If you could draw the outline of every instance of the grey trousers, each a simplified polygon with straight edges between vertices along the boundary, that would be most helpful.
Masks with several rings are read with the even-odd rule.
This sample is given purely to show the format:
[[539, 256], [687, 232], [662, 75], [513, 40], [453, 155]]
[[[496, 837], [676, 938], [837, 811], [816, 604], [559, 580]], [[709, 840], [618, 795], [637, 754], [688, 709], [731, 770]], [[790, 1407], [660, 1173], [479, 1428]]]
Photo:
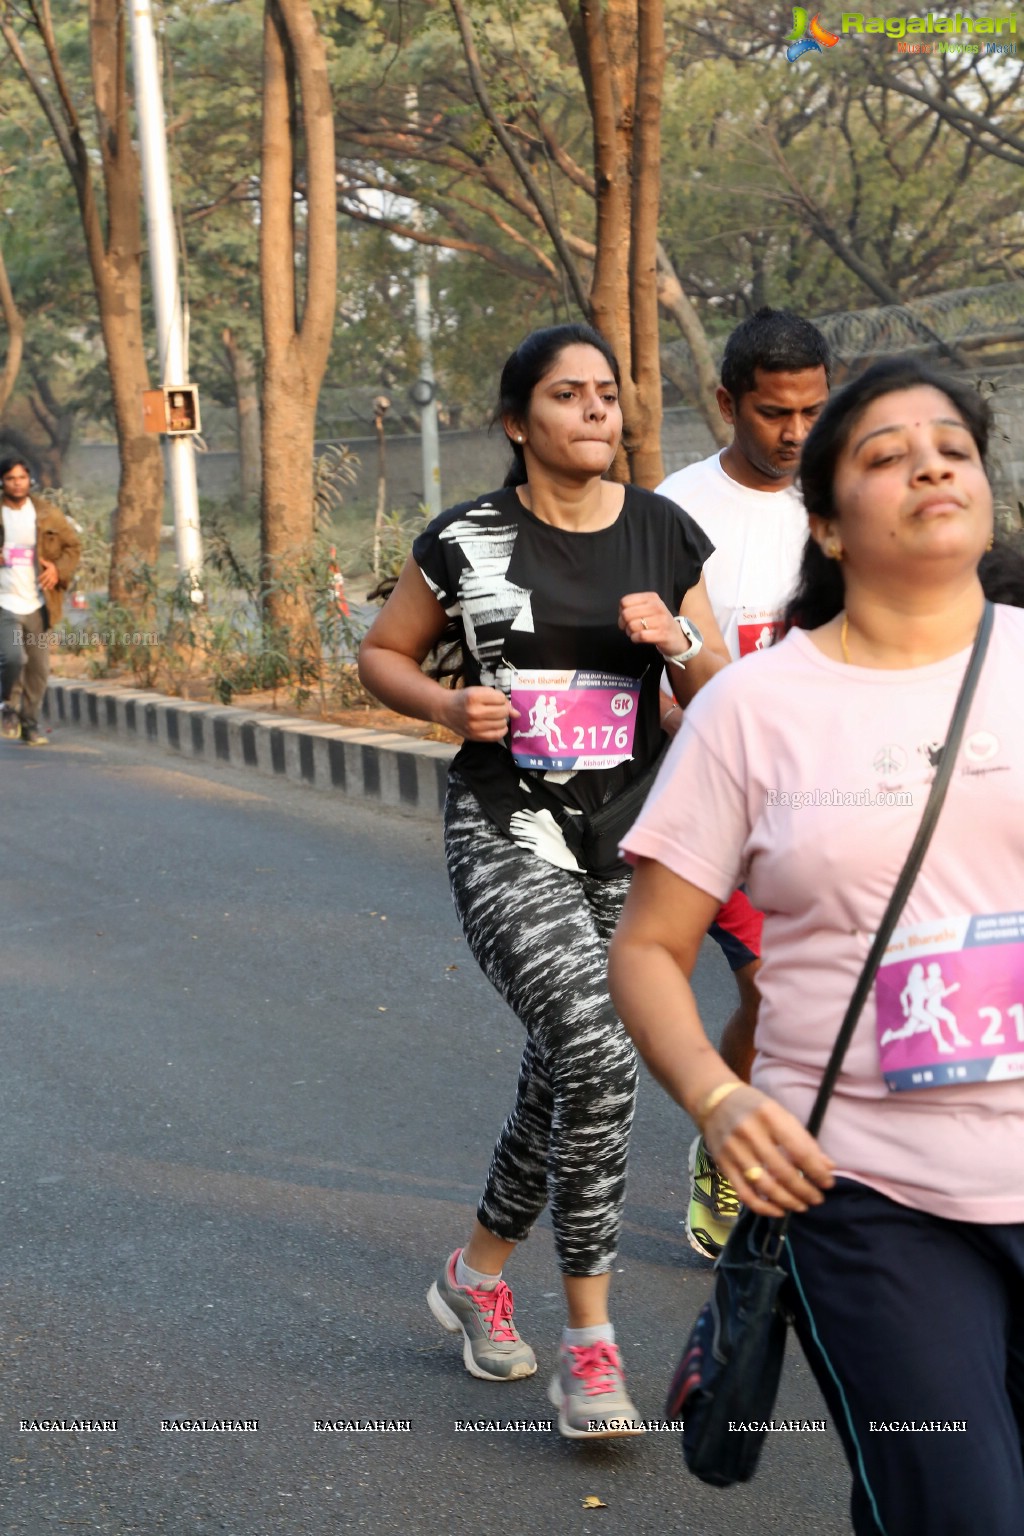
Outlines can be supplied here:
[[604, 880], [558, 868], [513, 842], [491, 824], [469, 786], [454, 772], [449, 776], [444, 825], [446, 856], [455, 906], [473, 957], [525, 1027], [527, 1036], [514, 1106], [498, 1138], [476, 1216], [488, 1232], [513, 1243], [524, 1240], [547, 1203], [550, 1207], [560, 1271], [569, 1276], [597, 1276], [612, 1269], [624, 1207], [628, 1149], [639, 1075], [636, 1054], [609, 998], [606, 976], [607, 946], [629, 889], [629, 872]]
[[16, 614], [0, 606], [0, 698], [18, 711], [23, 728], [34, 729], [38, 722], [38, 713], [46, 687], [49, 671], [49, 633], [44, 627], [44, 610], [40, 608], [26, 615]]

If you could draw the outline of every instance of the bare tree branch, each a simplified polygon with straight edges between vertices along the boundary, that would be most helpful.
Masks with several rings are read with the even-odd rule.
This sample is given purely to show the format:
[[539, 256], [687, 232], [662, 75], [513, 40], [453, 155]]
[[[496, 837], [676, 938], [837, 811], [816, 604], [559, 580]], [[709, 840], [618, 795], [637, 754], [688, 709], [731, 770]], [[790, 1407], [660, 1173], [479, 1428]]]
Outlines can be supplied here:
[[548, 258], [544, 258], [546, 266], [541, 269], [514, 262], [497, 247], [449, 234], [438, 234], [373, 212], [352, 199], [340, 202], [340, 206], [346, 215], [362, 223], [384, 229], [390, 233], [426, 246], [465, 252], [478, 256], [515, 278], [533, 282], [555, 276], [556, 269]]
[[[4, 11], [0, 16], [0, 30], [13, 57], [44, 113], [57, 141], [63, 159], [76, 184], [85, 160], [85, 152], [78, 129], [77, 119], [70, 101], [66, 99], [66, 87], [58, 59], [55, 78], [71, 115], [66, 120], [50, 98], [38, 74], [33, 68], [25, 52], [19, 37], [9, 20], [8, 12]], [[68, 128], [70, 121], [75, 135], [75, 143]], [[51, 58], [51, 68], [55, 67]]]
[[1015, 165], [1024, 167], [1024, 134], [1001, 125], [997, 118], [976, 113], [953, 94], [948, 85], [932, 77], [938, 89], [931, 93], [898, 71], [880, 71], [876, 66], [870, 73], [876, 83], [883, 80], [887, 86], [908, 98], [921, 103], [986, 153]]
[[581, 312], [587, 316], [590, 312], [589, 299], [574, 260], [562, 236], [560, 225], [548, 201], [513, 139], [495, 112], [483, 76], [470, 22], [462, 0], [449, 0], [458, 27], [474, 93], [483, 114], [521, 180], [529, 196], [537, 208], [559, 257]]

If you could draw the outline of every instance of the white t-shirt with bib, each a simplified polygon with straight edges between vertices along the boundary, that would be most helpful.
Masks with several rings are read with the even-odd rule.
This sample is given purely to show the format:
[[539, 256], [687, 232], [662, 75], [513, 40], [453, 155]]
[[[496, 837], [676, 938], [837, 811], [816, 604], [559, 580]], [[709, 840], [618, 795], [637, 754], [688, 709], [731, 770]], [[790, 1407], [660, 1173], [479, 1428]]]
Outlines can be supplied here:
[[30, 498], [19, 508], [15, 509], [4, 504], [2, 508], [4, 534], [2, 563], [0, 563], [0, 607], [18, 615], [26, 615], [39, 609], [42, 604], [36, 570], [37, 521], [35, 508]]
[[802, 553], [808, 533], [807, 519], [800, 493], [791, 487], [769, 492], [748, 488], [728, 476], [717, 454], [670, 474], [658, 488], [658, 493], [668, 497], [689, 513], [716, 546], [703, 570], [712, 608], [733, 659], [767, 648], [776, 636], [784, 607], [796, 584]]

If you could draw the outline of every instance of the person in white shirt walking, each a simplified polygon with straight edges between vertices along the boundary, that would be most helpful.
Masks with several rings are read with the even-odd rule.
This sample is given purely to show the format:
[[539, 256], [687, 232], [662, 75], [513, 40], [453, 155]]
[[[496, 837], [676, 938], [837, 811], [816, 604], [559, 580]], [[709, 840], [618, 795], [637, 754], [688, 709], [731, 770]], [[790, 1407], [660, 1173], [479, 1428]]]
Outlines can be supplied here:
[[74, 527], [58, 508], [38, 497], [34, 502], [30, 495], [31, 475], [25, 462], [12, 456], [0, 462], [2, 489], [0, 515], [0, 735], [33, 746], [47, 745], [47, 738], [38, 731], [38, 715], [49, 672], [49, 637], [63, 613], [63, 597], [81, 557], [80, 541]]
[[[808, 530], [802, 497], [794, 484], [804, 441], [828, 398], [832, 362], [826, 340], [813, 324], [789, 312], [763, 307], [737, 327], [726, 344], [717, 399], [723, 419], [733, 428], [733, 440], [725, 449], [669, 475], [657, 489], [688, 512], [716, 545], [704, 568], [712, 609], [733, 660], [767, 648], [778, 635], [786, 602], [796, 585]], [[747, 1080], [752, 1066], [759, 997], [755, 978], [760, 965], [761, 916], [741, 889], [721, 908], [710, 930], [735, 973], [740, 1004], [723, 1031], [721, 1053], [733, 1071]], [[719, 1254], [740, 1206], [734, 1190], [719, 1172], [699, 1135], [690, 1146], [689, 1165], [691, 1188], [686, 1227], [691, 1246], [711, 1259]], [[663, 712], [663, 728], [678, 728], [682, 712], [674, 702]]]

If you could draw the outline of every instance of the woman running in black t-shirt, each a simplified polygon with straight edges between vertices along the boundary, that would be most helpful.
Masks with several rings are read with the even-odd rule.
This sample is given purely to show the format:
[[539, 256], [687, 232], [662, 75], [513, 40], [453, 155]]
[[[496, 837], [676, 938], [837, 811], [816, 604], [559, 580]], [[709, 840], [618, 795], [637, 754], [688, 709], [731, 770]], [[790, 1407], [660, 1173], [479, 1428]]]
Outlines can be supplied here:
[[[525, 1026], [527, 1035], [515, 1105], [498, 1139], [471, 1237], [448, 1259], [427, 1298], [443, 1327], [464, 1334], [464, 1365], [475, 1376], [506, 1381], [534, 1374], [537, 1359], [516, 1330], [503, 1264], [549, 1202], [569, 1316], [550, 1393], [563, 1435], [583, 1439], [639, 1432], [608, 1314], [609, 1277], [619, 1233], [637, 1073], [635, 1054], [609, 1001], [605, 952], [630, 880], [616, 846], [637, 812], [660, 749], [659, 683], [664, 667], [682, 704], [729, 658], [708, 603], [700, 568], [713, 547], [686, 514], [666, 498], [607, 480], [622, 432], [617, 361], [604, 339], [587, 326], [567, 325], [534, 332], [508, 360], [501, 378], [499, 415], [515, 458], [503, 489], [444, 512], [419, 536], [398, 584], [363, 643], [360, 664], [364, 684], [391, 709], [444, 724], [465, 739], [451, 769], [445, 813], [445, 850], [455, 905], [474, 957]], [[420, 666], [453, 620], [463, 643], [463, 687], [445, 689]]]

